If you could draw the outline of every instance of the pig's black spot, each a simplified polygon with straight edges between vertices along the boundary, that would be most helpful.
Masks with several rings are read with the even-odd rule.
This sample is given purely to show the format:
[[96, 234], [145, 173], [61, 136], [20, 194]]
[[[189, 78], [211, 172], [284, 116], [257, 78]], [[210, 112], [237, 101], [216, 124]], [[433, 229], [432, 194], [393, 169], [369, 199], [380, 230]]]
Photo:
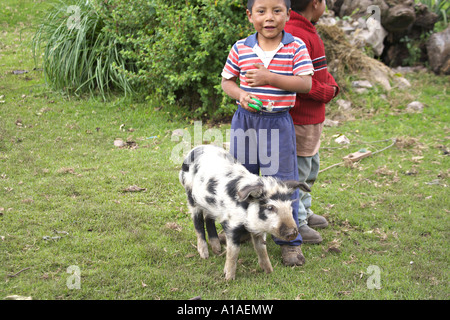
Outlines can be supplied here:
[[183, 163], [181, 169], [183, 172], [188, 172], [189, 170], [190, 165], [188, 163], [184, 162]]
[[197, 162], [194, 166], [193, 173], [194, 175], [197, 174], [197, 173], [199, 169], [199, 165]]
[[262, 206], [260, 206], [258, 214], [259, 219], [263, 221], [267, 220], [268, 217], [267, 216], [265, 212], [265, 208]]
[[247, 210], [249, 205], [249, 202], [248, 201], [245, 201], [237, 203], [245, 210]]
[[228, 225], [228, 221], [225, 220], [221, 222], [222, 227], [225, 232], [227, 232], [228, 228], [229, 229]]
[[186, 181], [185, 178], [185, 173], [183, 172], [182, 171], [180, 175], [181, 179], [181, 183], [184, 187]]
[[216, 199], [212, 197], [207, 197], [209, 196], [205, 197], [206, 202], [210, 205], [215, 206], [216, 204]]
[[237, 185], [241, 177], [238, 177], [228, 182], [226, 186], [226, 191], [229, 197], [234, 200], [237, 201], [236, 197], [237, 191], [238, 193], [237, 186]]
[[218, 238], [217, 230], [216, 229], [215, 224], [215, 220], [211, 218], [206, 218], [205, 221], [206, 227], [208, 234], [209, 239], [214, 238]]
[[291, 200], [292, 194], [290, 193], [282, 193], [278, 192], [270, 196], [271, 201], [272, 200], [276, 200], [287, 201]]
[[233, 244], [234, 244], [238, 246], [240, 245], [240, 240], [242, 236], [248, 233], [244, 225], [240, 225], [236, 227], [231, 231], [231, 236]]
[[210, 178], [207, 184], [207, 190], [210, 194], [215, 195], [216, 195], [216, 190], [218, 182], [215, 178]]
[[192, 194], [192, 189], [188, 189], [190, 188], [186, 189], [186, 192], [189, 204], [192, 206], [195, 206], [195, 202], [194, 198]]
[[203, 213], [201, 212], [199, 212], [193, 216], [193, 221], [195, 229], [198, 233], [202, 235], [203, 239], [206, 239], [205, 234], [205, 229]]

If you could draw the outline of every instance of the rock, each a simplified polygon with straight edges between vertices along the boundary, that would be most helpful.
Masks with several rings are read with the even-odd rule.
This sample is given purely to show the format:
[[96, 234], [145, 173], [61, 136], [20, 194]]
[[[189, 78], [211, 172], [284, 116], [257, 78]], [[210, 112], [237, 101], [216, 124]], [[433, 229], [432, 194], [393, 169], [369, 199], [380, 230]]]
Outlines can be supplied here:
[[395, 77], [394, 80], [398, 89], [406, 89], [411, 87], [411, 85], [409, 81], [405, 78], [400, 76], [399, 77]]
[[336, 143], [341, 144], [350, 144], [350, 140], [344, 135], [342, 135], [340, 136], [334, 140]]
[[[343, 20], [329, 18], [327, 12], [325, 20], [330, 24], [337, 20], [336, 24], [345, 31], [350, 43], [360, 48], [369, 47], [373, 49], [373, 54], [381, 59], [388, 66], [398, 66], [406, 64], [425, 64], [429, 60], [426, 43], [422, 36], [432, 31], [439, 18], [438, 14], [434, 13], [424, 4], [414, 0], [326, 0], [327, 8]], [[450, 72], [450, 61], [444, 60], [437, 69], [436, 73], [443, 73]], [[439, 52], [433, 55], [440, 56]], [[388, 88], [387, 84], [383, 86]]]
[[29, 72], [26, 70], [13, 70], [11, 73], [15, 75], [19, 75], [24, 74]]
[[146, 190], [148, 189], [139, 187], [136, 185], [131, 185], [133, 186], [129, 186], [129, 187], [124, 189], [123, 192], [143, 192], [148, 191]]
[[388, 32], [396, 32], [405, 30], [414, 22], [415, 18], [414, 0], [344, 0], [340, 6], [338, 1], [332, 6], [333, 10], [339, 10], [337, 12], [340, 17], [349, 16], [356, 18], [364, 16], [368, 13], [368, 8], [376, 8], [374, 13], [375, 17]]
[[371, 83], [369, 81], [365, 80], [357, 80], [352, 82], [352, 86], [356, 88], [371, 88], [373, 87]]
[[392, 74], [393, 74], [392, 70], [388, 67], [379, 62], [379, 64], [378, 69], [375, 65], [371, 67], [368, 73], [367, 77], [374, 80], [376, 82], [380, 84], [385, 90], [390, 91], [392, 88], [389, 79], [392, 78]]
[[424, 34], [431, 33], [438, 18], [438, 16], [434, 13], [429, 11], [428, 7], [420, 3], [414, 5], [415, 15], [416, 17], [414, 21], [406, 30], [400, 31], [390, 31], [384, 42], [385, 48], [381, 57], [382, 61], [388, 65], [393, 66], [398, 66], [408, 64], [426, 63], [428, 61], [428, 57], [426, 43], [423, 39]]
[[[352, 17], [346, 16], [345, 19], [336, 20], [334, 17], [334, 12], [330, 11], [324, 14], [319, 20], [319, 24], [331, 26], [336, 25], [342, 30], [349, 40], [349, 42], [359, 48], [370, 47], [372, 48], [375, 55], [380, 56], [384, 49], [384, 40], [387, 34], [386, 30], [382, 26], [380, 22], [381, 20], [379, 6], [377, 6], [375, 11], [371, 5], [375, 1], [371, 0], [357, 0], [364, 2], [359, 4], [360, 8], [356, 9], [357, 13], [351, 12]], [[357, 5], [357, 1], [350, 1], [345, 5], [355, 6]], [[381, 3], [380, 0], [376, 3]]]
[[126, 144], [122, 139], [118, 138], [114, 140], [114, 146], [117, 147], [122, 147], [126, 145]]
[[184, 136], [185, 132], [185, 130], [183, 129], [177, 129], [172, 132], [172, 137], [177, 136], [177, 137], [181, 137]]
[[369, 92], [367, 88], [355, 88], [354, 91], [355, 92], [359, 94], [365, 94]]
[[414, 26], [420, 27], [421, 28], [425, 30], [431, 30], [433, 29], [436, 22], [438, 21], [439, 17], [436, 13], [429, 11], [429, 9], [426, 5], [421, 3], [417, 3], [416, 5], [415, 3], [416, 20], [414, 22]]
[[324, 126], [329, 127], [337, 127], [339, 125], [339, 121], [332, 120], [327, 118], [324, 122]]
[[406, 110], [408, 112], [419, 112], [423, 111], [423, 110], [425, 106], [421, 102], [417, 101], [413, 101], [407, 105]]
[[427, 43], [427, 49], [430, 67], [431, 67], [432, 71], [438, 74], [450, 74], [450, 26], [441, 32], [432, 34], [429, 39]]
[[409, 73], [418, 72], [425, 72], [428, 70], [423, 66], [415, 66], [413, 67], [409, 66], [403, 67], [405, 66], [398, 66], [398, 67], [391, 69], [396, 73], [405, 74]]
[[341, 109], [343, 111], [347, 111], [351, 109], [351, 102], [346, 100], [340, 99], [339, 98], [336, 102], [340, 110]]
[[329, 11], [333, 11], [337, 13], [339, 13], [344, 0], [326, 0], [326, 4]]
[[385, 29], [391, 32], [396, 32], [406, 30], [415, 21], [416, 17], [413, 0], [397, 0], [398, 4], [395, 5], [389, 8], [387, 12], [382, 17], [382, 24]]
[[354, 41], [355, 45], [361, 44], [364, 46], [368, 46], [372, 48], [375, 55], [380, 56], [384, 49], [384, 40], [388, 33], [381, 25], [379, 21], [373, 19], [369, 19], [367, 23], [367, 29], [364, 29], [359, 32], [355, 32]]
[[335, 4], [334, 3], [333, 10], [338, 13], [340, 17], [349, 16], [356, 17], [358, 18], [367, 14], [367, 8], [372, 5], [380, 7], [380, 16], [383, 16], [387, 12], [389, 8], [387, 4], [386, 4], [384, 0], [343, 0], [338, 8], [339, 3], [337, 0]]
[[443, 66], [441, 69], [444, 74], [450, 74], [450, 60], [447, 60], [447, 61]]

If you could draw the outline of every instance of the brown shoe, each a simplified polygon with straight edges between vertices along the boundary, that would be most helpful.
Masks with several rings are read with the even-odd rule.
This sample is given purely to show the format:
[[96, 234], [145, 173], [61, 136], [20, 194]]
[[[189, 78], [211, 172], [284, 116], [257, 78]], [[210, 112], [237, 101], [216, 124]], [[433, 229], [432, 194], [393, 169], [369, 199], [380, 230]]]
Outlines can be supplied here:
[[304, 257], [300, 246], [281, 245], [281, 252], [282, 256], [283, 264], [287, 266], [302, 266], [305, 262], [305, 257]]
[[328, 226], [328, 222], [327, 221], [324, 217], [314, 214], [313, 214], [309, 217], [308, 218], [308, 226], [312, 228], [325, 228]]
[[309, 227], [309, 225], [302, 225], [298, 230], [302, 238], [304, 244], [317, 244], [322, 242], [323, 240], [320, 234], [316, 231]]

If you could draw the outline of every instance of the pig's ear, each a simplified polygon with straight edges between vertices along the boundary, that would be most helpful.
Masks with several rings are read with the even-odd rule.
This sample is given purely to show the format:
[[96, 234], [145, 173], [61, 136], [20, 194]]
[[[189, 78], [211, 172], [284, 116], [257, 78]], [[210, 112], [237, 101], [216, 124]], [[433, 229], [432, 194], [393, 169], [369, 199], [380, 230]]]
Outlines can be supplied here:
[[299, 181], [295, 180], [286, 180], [288, 181], [283, 181], [287, 187], [288, 187], [294, 190], [298, 188], [305, 192], [311, 192], [309, 185], [304, 182]]
[[261, 197], [263, 189], [263, 184], [259, 183], [255, 183], [257, 184], [244, 186], [243, 188], [238, 191], [238, 200], [241, 202], [248, 200], [249, 197], [256, 198], [257, 198]]

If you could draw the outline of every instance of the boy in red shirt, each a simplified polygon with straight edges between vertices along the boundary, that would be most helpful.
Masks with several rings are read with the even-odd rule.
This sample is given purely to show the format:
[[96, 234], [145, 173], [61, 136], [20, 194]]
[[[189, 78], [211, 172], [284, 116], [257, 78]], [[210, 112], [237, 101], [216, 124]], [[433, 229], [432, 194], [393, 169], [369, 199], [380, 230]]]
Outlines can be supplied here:
[[[325, 0], [291, 0], [291, 10], [290, 20], [286, 23], [285, 31], [303, 40], [307, 48], [314, 67], [314, 74], [312, 78], [312, 87], [310, 92], [305, 94], [298, 94], [294, 108], [290, 110], [296, 132], [297, 156], [299, 175], [299, 180], [307, 183], [311, 188], [317, 178], [319, 169], [319, 156], [320, 138], [325, 118], [325, 104], [332, 100], [339, 92], [339, 88], [333, 77], [327, 70], [327, 64], [324, 45], [318, 34], [314, 25], [322, 15], [326, 7]], [[305, 243], [319, 243], [323, 240], [319, 233], [311, 228], [325, 228], [329, 224], [324, 217], [316, 215], [311, 211], [311, 194], [300, 191], [300, 206], [298, 215], [299, 221], [299, 231]]]

